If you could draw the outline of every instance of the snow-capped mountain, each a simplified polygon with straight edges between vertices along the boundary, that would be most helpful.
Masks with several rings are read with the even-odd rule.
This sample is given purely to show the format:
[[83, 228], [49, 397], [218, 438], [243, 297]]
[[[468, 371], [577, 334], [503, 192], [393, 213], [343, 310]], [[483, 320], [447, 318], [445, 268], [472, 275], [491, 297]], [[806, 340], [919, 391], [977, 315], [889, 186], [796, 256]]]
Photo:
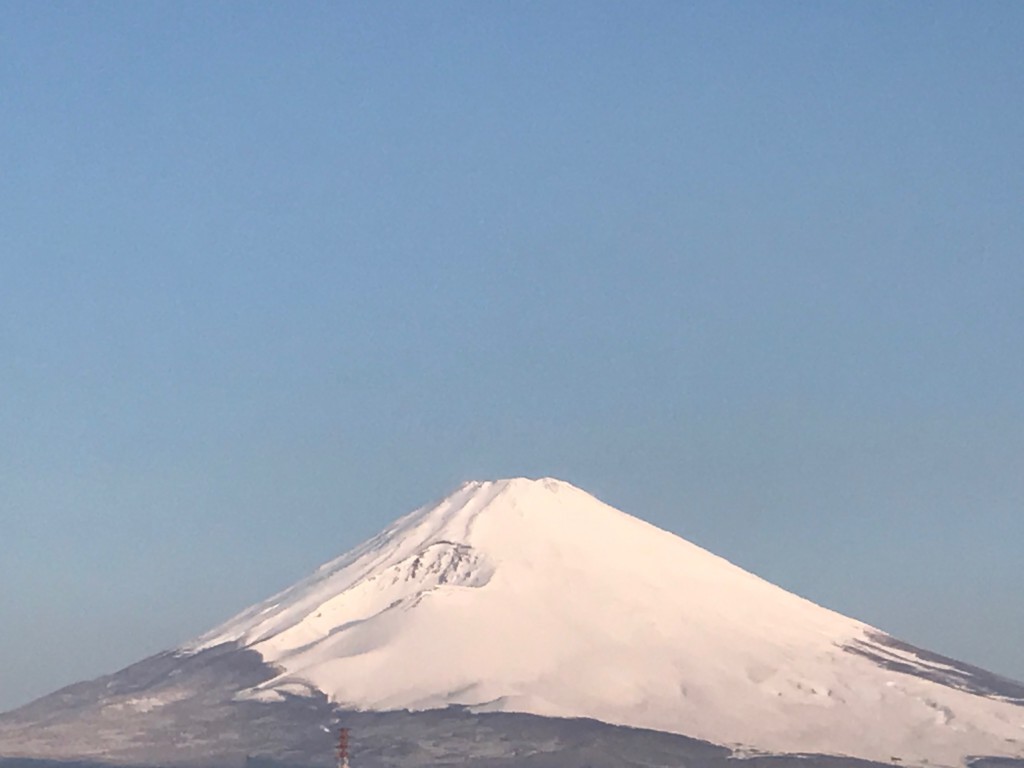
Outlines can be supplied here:
[[363, 745], [361, 765], [561, 765], [725, 766], [730, 755], [802, 754], [801, 765], [848, 766], [862, 760], [955, 766], [980, 756], [1024, 759], [1024, 686], [903, 643], [874, 628], [789, 593], [692, 544], [605, 504], [579, 489], [557, 479], [469, 482], [441, 501], [414, 511], [375, 537], [298, 583], [188, 644], [91, 683], [77, 684], [0, 718], [0, 756], [72, 757], [146, 764], [237, 765], [249, 755], [266, 755], [290, 765], [325, 765], [331, 758], [330, 732], [339, 722], [358, 723]]
[[437, 504], [418, 509], [352, 552], [322, 567], [308, 579], [255, 606], [181, 650], [189, 653], [231, 642], [253, 650], [280, 673], [240, 695], [266, 701], [314, 688], [342, 707], [365, 710], [428, 709], [462, 705], [477, 711], [525, 712], [548, 716], [594, 718], [605, 722], [683, 734], [718, 743], [765, 751], [833, 753], [887, 761], [893, 758], [955, 765], [970, 754], [1024, 755], [1024, 691], [998, 691], [969, 670], [895, 642], [876, 629], [799, 598], [682, 539], [610, 507], [576, 487], [554, 479], [468, 483]]

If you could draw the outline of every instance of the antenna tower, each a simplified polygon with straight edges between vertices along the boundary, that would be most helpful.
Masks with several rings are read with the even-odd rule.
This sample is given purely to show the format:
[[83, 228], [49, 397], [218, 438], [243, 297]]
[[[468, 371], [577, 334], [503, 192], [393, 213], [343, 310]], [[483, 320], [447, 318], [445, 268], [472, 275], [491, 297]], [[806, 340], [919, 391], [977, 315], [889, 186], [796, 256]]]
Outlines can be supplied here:
[[350, 768], [349, 763], [349, 738], [350, 728], [341, 727], [339, 731], [339, 736], [337, 748], [338, 768]]

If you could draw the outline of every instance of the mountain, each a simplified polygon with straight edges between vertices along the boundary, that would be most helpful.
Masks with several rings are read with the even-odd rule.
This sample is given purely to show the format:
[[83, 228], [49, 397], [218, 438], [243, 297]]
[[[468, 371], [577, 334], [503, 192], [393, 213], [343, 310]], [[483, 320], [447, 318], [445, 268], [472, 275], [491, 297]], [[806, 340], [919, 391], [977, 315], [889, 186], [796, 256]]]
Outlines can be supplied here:
[[736, 755], [817, 755], [816, 761], [857, 760], [957, 766], [979, 756], [1024, 760], [1024, 685], [907, 645], [868, 625], [811, 604], [674, 535], [610, 507], [567, 482], [519, 479], [467, 483], [440, 502], [418, 509], [359, 547], [185, 646], [91, 683], [78, 684], [0, 718], [0, 756], [230, 764], [252, 753], [295, 764], [321, 764], [337, 722], [362, 722], [365, 749], [378, 733], [379, 746], [363, 753], [364, 763], [415, 765], [467, 760], [596, 765], [619, 749], [619, 764], [657, 765], [708, 764]]

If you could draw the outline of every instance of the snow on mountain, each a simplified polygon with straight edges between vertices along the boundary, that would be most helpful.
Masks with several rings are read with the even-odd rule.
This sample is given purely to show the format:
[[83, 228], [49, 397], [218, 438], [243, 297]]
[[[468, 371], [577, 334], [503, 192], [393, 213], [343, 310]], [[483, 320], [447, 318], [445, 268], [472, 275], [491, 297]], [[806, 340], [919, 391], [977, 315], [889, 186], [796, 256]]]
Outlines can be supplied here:
[[344, 708], [367, 710], [424, 710], [460, 705], [479, 711], [520, 712], [562, 717], [589, 717], [610, 723], [666, 731], [751, 750], [841, 754], [888, 762], [891, 758], [955, 766], [971, 755], [1024, 756], [1024, 704], [998, 686], [977, 682], [965, 668], [901, 644], [873, 628], [797, 597], [682, 539], [617, 510], [563, 481], [515, 479], [468, 483], [437, 504], [414, 511], [371, 540], [326, 565], [300, 583], [255, 606], [179, 650], [187, 655], [230, 642], [255, 651], [280, 674], [239, 694], [239, 698], [271, 701], [313, 687]]

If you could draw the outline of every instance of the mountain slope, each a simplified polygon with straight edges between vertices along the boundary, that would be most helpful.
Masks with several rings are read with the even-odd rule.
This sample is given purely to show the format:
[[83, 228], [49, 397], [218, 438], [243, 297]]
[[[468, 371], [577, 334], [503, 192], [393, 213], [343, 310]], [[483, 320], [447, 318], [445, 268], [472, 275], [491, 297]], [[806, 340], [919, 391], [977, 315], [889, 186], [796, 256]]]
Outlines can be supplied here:
[[937, 662], [870, 627], [792, 595], [682, 539], [625, 514], [560, 480], [512, 480], [466, 484], [440, 503], [417, 510], [353, 552], [326, 565], [307, 580], [254, 607], [182, 650], [191, 652], [230, 641], [256, 651], [281, 673], [243, 694], [266, 702], [311, 685], [343, 708], [426, 710], [460, 704], [476, 711], [510, 711], [562, 717], [592, 717], [606, 722], [684, 734], [713, 742], [770, 751], [838, 753], [876, 760], [902, 759], [954, 764], [971, 754], [1024, 755], [1024, 693], [1011, 684], [974, 690], [949, 662]]

